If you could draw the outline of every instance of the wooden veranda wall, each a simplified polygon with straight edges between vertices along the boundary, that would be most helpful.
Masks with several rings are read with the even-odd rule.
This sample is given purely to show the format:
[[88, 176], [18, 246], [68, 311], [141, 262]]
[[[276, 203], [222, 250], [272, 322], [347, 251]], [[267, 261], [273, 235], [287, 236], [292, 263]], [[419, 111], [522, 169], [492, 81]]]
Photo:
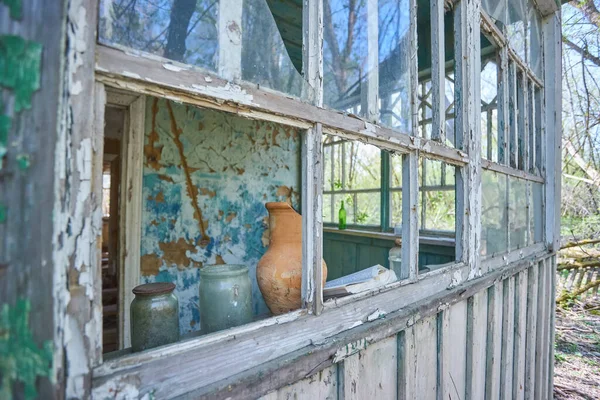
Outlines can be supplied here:
[[371, 342], [369, 335], [347, 347], [345, 356], [336, 354], [333, 364], [297, 382], [263, 396], [265, 400], [297, 398], [316, 399], [488, 399], [547, 399], [552, 397], [553, 334], [551, 329], [554, 312], [555, 258], [551, 256], [532, 263], [515, 274], [496, 279], [485, 288], [453, 304], [446, 303], [417, 314], [407, 322], [407, 328], [376, 342]]

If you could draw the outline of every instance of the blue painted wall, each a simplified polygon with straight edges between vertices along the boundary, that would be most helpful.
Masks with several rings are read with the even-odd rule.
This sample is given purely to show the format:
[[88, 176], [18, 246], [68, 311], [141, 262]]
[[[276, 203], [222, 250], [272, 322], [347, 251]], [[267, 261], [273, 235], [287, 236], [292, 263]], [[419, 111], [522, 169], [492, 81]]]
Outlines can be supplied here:
[[180, 308], [180, 329], [182, 334], [200, 329], [200, 317], [198, 309], [199, 267], [220, 262], [248, 265], [253, 286], [253, 305], [256, 316], [268, 312], [256, 283], [255, 275], [256, 265], [268, 246], [268, 214], [264, 206], [267, 201], [289, 201], [298, 209], [300, 190], [300, 136], [297, 130], [272, 123], [254, 121], [211, 110], [200, 109], [163, 100], [147, 98], [144, 153], [142, 231], [142, 283], [161, 281], [175, 282]]

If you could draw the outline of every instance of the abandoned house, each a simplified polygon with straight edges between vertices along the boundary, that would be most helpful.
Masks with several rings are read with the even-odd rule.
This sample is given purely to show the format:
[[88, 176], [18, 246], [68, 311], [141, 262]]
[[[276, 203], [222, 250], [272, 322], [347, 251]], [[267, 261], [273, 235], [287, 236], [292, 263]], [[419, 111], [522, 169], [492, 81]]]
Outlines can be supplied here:
[[555, 264], [559, 227], [561, 130], [561, 29], [559, 3], [553, 0], [83, 0], [43, 2], [0, 0], [0, 398], [189, 399], [546, 399], [552, 397]]

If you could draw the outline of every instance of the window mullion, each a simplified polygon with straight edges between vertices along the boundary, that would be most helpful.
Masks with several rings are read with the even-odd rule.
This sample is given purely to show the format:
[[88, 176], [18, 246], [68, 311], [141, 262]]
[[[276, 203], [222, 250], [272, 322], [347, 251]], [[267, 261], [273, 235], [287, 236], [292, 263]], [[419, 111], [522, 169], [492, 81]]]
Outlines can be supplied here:
[[380, 216], [381, 232], [386, 232], [390, 225], [390, 187], [391, 183], [390, 176], [390, 153], [384, 150], [381, 150], [381, 180], [380, 203]]
[[[323, 222], [323, 152], [322, 129], [321, 123], [317, 123], [303, 134], [302, 151], [302, 217], [303, 231], [302, 246], [303, 263], [302, 284], [302, 305], [314, 314], [319, 316], [323, 307], [322, 259], [323, 247]], [[322, 0], [305, 0], [303, 10], [303, 69], [304, 77], [308, 84], [307, 89], [303, 95], [308, 102], [319, 107], [323, 105], [323, 9]]]
[[456, 116], [455, 123], [456, 147], [468, 153], [470, 163], [458, 169], [456, 176], [456, 251], [457, 259], [471, 266], [470, 277], [486, 271], [479, 271], [480, 265], [481, 205], [481, 128], [480, 120], [481, 110], [480, 75], [481, 70], [480, 45], [480, 1], [462, 1], [457, 4], [454, 14], [455, 54], [455, 104]]

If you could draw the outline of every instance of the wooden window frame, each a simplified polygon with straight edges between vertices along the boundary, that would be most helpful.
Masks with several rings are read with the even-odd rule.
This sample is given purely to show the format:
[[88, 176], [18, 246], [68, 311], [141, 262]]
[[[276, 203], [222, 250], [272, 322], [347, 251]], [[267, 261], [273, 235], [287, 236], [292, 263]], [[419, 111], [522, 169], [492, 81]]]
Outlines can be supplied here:
[[[180, 395], [186, 393], [196, 395], [211, 393], [263, 393], [314, 371], [294, 369], [265, 381], [253, 373], [260, 366], [265, 371], [284, 370], [303, 360], [316, 361], [310, 354], [328, 357], [318, 366], [326, 366], [332, 362], [329, 355], [348, 343], [326, 340], [370, 321], [374, 311], [390, 316], [388, 328], [400, 330], [407, 325], [401, 309], [434, 297], [489, 272], [488, 276], [478, 281], [482, 285], [514, 271], [494, 271], [521, 261], [533, 260], [556, 248], [557, 236], [551, 218], [556, 218], [558, 207], [547, 203], [545, 234], [546, 241], [479, 262], [481, 175], [482, 166], [479, 129], [480, 120], [479, 61], [479, 49], [480, 3], [463, 1], [456, 5], [455, 28], [457, 54], [466, 54], [458, 60], [456, 79], [465, 101], [456, 105], [456, 122], [462, 132], [474, 132], [475, 135], [458, 135], [456, 148], [416, 136], [417, 114], [416, 0], [410, 0], [411, 80], [412, 132], [402, 133], [341, 112], [322, 108], [322, 4], [320, 0], [308, 0], [304, 6], [305, 76], [314, 91], [304, 102], [243, 82], [229, 81], [191, 66], [96, 44], [96, 122], [100, 117], [104, 87], [117, 88], [141, 95], [158, 96], [209, 109], [214, 109], [249, 118], [275, 122], [305, 130], [302, 146], [304, 156], [302, 161], [303, 253], [304, 262], [302, 288], [303, 309], [229, 330], [102, 362], [102, 355], [95, 355], [92, 374], [93, 394], [98, 397], [122, 389], [130, 394]], [[403, 224], [403, 245], [401, 280], [378, 290], [323, 302], [321, 278], [322, 234], [322, 134], [330, 134], [375, 145], [402, 156]], [[417, 213], [418, 189], [417, 167], [419, 156], [442, 161], [457, 167], [457, 232], [458, 260], [428, 273], [417, 275], [419, 233]], [[560, 51], [560, 25], [554, 20], [544, 22], [544, 50]], [[542, 161], [559, 160], [560, 148], [554, 149], [559, 127], [546, 128], [545, 143], [554, 147]], [[557, 171], [549, 171], [542, 183], [552, 186], [545, 196], [553, 201], [559, 192]], [[487, 164], [488, 169], [498, 168], [532, 181], [539, 182], [539, 176], [493, 164]], [[541, 90], [558, 94], [558, 99], [543, 100], [541, 105], [555, 109], [560, 99], [560, 90], [553, 87], [545, 88], [538, 82]], [[553, 117], [540, 110], [546, 127]], [[553, 73], [544, 68], [545, 80], [549, 83]], [[175, 376], [184, 368], [195, 373]]]

